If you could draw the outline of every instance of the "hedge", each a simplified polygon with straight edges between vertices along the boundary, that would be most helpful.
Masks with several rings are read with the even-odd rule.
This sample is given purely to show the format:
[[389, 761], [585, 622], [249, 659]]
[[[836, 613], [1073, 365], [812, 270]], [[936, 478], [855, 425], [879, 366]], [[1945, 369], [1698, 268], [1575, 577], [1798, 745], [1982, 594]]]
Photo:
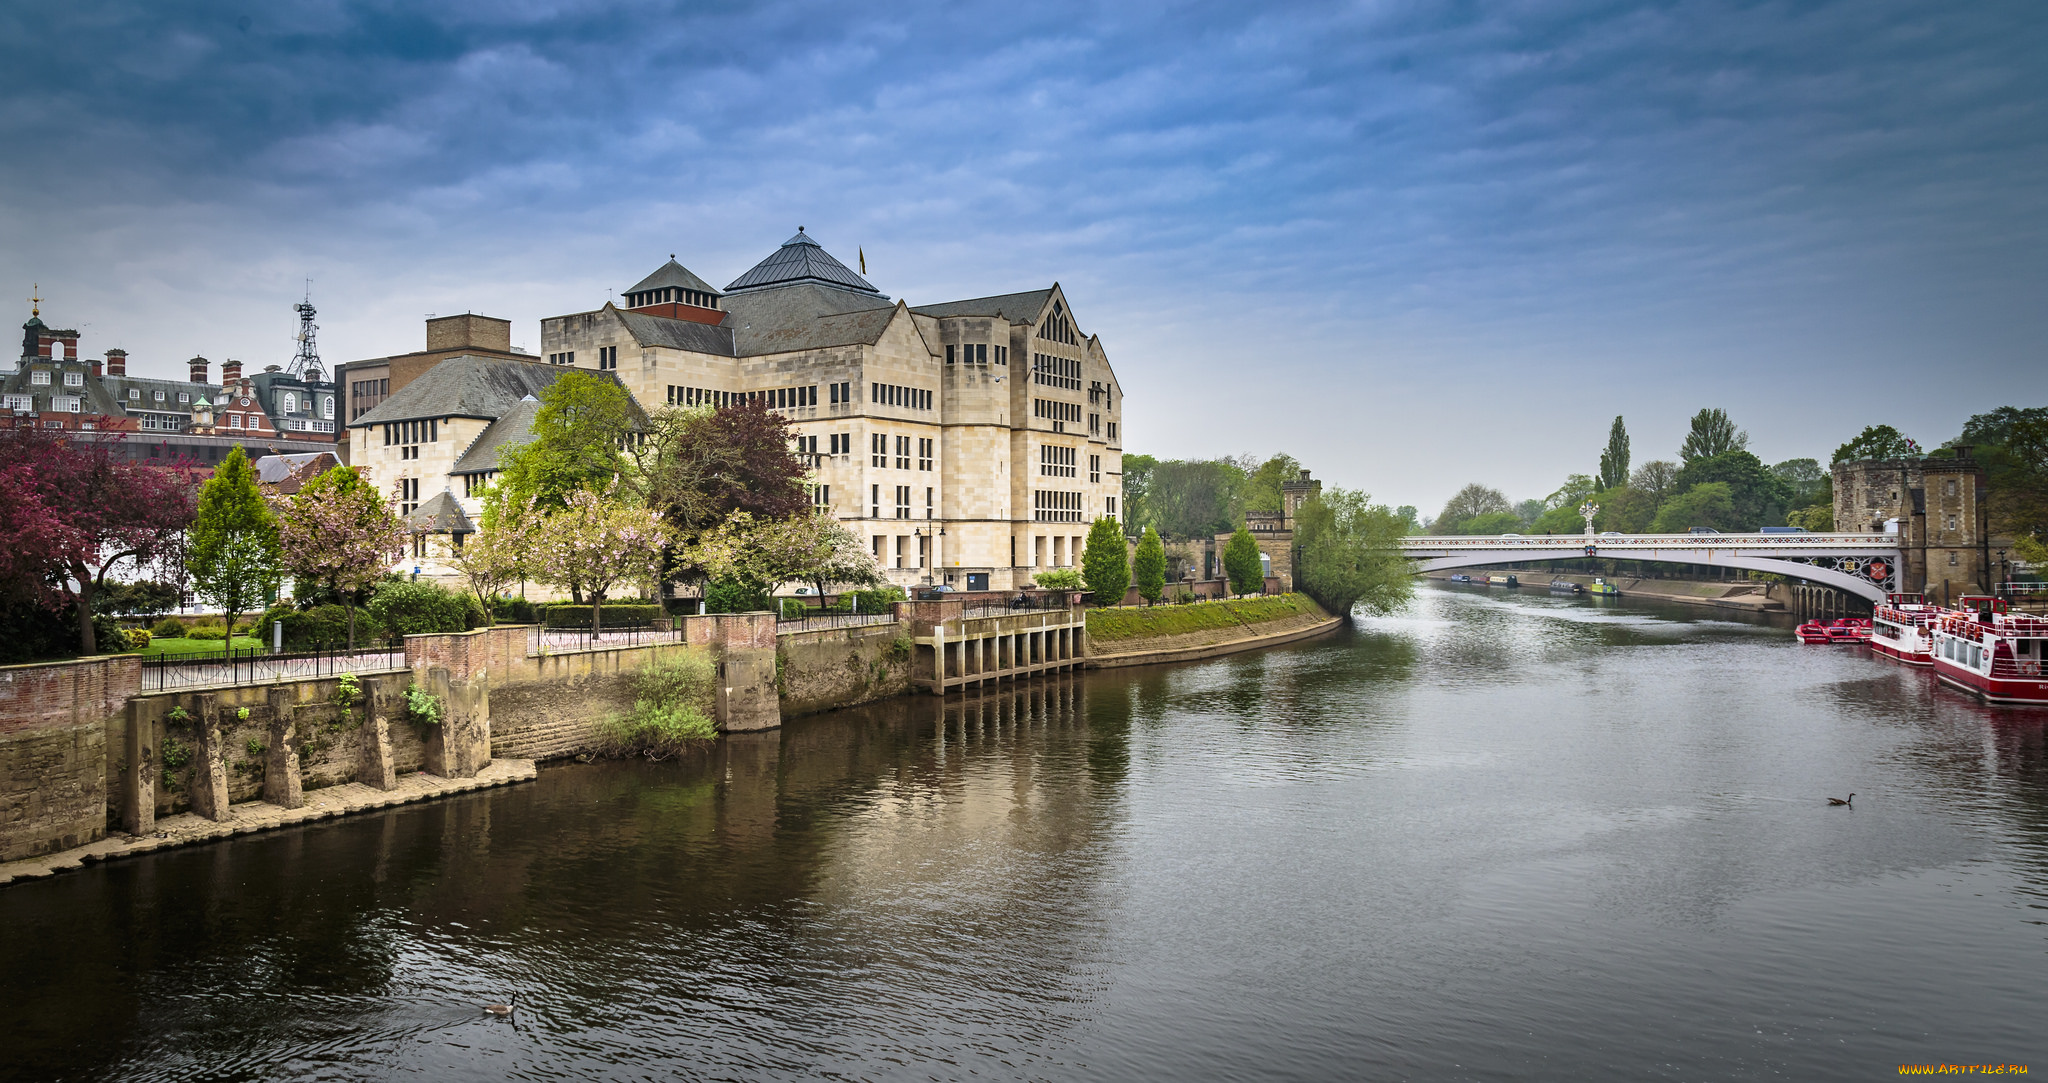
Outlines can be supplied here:
[[[618, 603], [605, 603], [601, 610], [601, 619], [605, 627], [623, 627], [631, 625], [646, 625], [664, 616], [664, 609], [660, 604]], [[545, 607], [545, 626], [552, 628], [589, 629], [592, 625], [592, 609], [591, 605], [559, 604]]]
[[[378, 585], [366, 608], [380, 630], [393, 636], [467, 631], [486, 623], [486, 615], [474, 595], [467, 592], [458, 593], [430, 582], [388, 581]], [[359, 613], [358, 633], [360, 638], [361, 626]]]
[[1321, 610], [1305, 596], [1298, 593], [1252, 599], [1208, 601], [1187, 605], [1089, 609], [1086, 617], [1088, 633], [1092, 639], [1104, 642], [1175, 635], [1208, 630], [1237, 628], [1298, 616], [1321, 616]]

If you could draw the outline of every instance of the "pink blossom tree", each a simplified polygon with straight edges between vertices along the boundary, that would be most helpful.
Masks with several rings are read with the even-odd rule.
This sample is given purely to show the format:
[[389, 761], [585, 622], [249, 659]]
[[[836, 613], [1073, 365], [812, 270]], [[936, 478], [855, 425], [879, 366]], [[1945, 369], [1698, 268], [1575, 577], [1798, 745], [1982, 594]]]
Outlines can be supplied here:
[[377, 489], [349, 466], [337, 465], [309, 482], [279, 507], [280, 543], [287, 569], [297, 578], [322, 584], [344, 601], [348, 615], [348, 647], [355, 648], [356, 612], [366, 593], [402, 554], [407, 532]]
[[601, 630], [601, 605], [612, 587], [621, 583], [652, 582], [661, 570], [663, 550], [673, 536], [657, 512], [620, 501], [615, 482], [600, 492], [585, 487], [571, 491], [564, 499], [564, 507], [543, 517], [533, 535], [533, 564], [538, 580], [563, 587], [578, 585], [592, 601], [593, 633]]

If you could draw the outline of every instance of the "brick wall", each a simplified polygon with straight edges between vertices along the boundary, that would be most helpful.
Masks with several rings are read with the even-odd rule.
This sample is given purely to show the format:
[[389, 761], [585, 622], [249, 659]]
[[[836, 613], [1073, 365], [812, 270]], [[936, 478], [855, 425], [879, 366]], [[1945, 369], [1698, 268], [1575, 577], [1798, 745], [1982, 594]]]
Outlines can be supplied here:
[[108, 800], [108, 723], [140, 686], [140, 659], [119, 656], [62, 663], [0, 667], [0, 862], [85, 844], [105, 836]]

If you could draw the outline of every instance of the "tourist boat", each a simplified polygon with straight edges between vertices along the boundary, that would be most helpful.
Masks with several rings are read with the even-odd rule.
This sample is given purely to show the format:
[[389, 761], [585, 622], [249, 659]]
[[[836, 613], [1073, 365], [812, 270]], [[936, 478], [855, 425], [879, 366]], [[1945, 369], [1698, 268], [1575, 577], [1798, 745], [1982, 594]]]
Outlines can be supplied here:
[[1577, 582], [1561, 579], [1554, 579], [1549, 584], [1549, 590], [1554, 593], [1578, 594], [1584, 592], [1584, 587]]
[[1795, 636], [1802, 644], [1827, 644], [1831, 642], [1826, 624], [1818, 620], [1810, 620], [1799, 625], [1795, 630]]
[[2044, 652], [2048, 652], [2048, 616], [2009, 613], [2003, 600], [1979, 596], [1962, 598], [1963, 605], [1977, 608], [1944, 611], [1933, 625], [1933, 667], [1940, 680], [1994, 704], [2048, 704], [2048, 676], [2043, 673]]
[[1606, 583], [1603, 578], [1597, 578], [1586, 589], [1589, 594], [1607, 596], [1617, 596], [1621, 593], [1615, 585]]
[[1889, 593], [1884, 603], [1875, 607], [1869, 644], [1874, 653], [1908, 665], [1931, 666], [1933, 659], [1933, 625], [1944, 612], [1941, 607], [1928, 604], [1921, 593]]
[[1489, 575], [1486, 579], [1487, 586], [1496, 586], [1517, 587], [1519, 583], [1515, 575]]
[[1871, 637], [1870, 621], [1862, 618], [1839, 618], [1829, 622], [1811, 620], [1801, 624], [1795, 630], [1795, 635], [1803, 644], [1819, 644], [1864, 643]]

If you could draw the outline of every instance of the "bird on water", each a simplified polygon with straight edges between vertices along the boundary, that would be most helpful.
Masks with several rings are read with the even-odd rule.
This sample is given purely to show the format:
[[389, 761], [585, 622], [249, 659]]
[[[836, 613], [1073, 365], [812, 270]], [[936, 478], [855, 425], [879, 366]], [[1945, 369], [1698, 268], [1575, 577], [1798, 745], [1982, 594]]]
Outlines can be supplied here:
[[1852, 806], [1855, 794], [1851, 792], [1846, 799], [1830, 797], [1827, 799], [1829, 806]]
[[501, 1004], [489, 1004], [482, 1007], [483, 1012], [500, 1017], [507, 1017], [513, 1015], [515, 1008], [516, 994], [508, 997], [507, 1003]]

